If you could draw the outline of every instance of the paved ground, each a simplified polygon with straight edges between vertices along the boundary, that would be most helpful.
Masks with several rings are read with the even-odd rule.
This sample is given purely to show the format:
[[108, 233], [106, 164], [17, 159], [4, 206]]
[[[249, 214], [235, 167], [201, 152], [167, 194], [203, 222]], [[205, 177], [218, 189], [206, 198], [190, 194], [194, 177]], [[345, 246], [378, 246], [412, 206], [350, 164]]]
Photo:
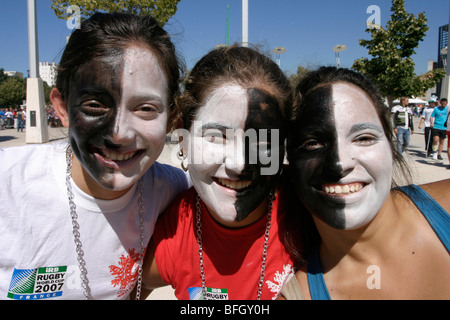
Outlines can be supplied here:
[[[450, 169], [447, 169], [449, 162], [447, 155], [447, 141], [445, 141], [444, 149], [442, 153], [443, 161], [435, 161], [425, 156], [425, 151], [424, 132], [418, 129], [419, 118], [415, 118], [415, 125], [416, 131], [411, 137], [410, 145], [405, 156], [413, 172], [412, 182], [418, 184], [426, 183], [444, 179], [450, 179]], [[0, 148], [23, 145], [26, 144], [26, 132], [19, 132], [15, 129], [7, 129], [5, 130], [0, 130]], [[159, 161], [163, 163], [168, 163], [178, 167], [180, 164], [175, 155], [177, 150], [176, 145], [167, 142]], [[149, 299], [153, 300], [166, 299], [164, 300], [175, 299], [172, 288], [168, 286], [163, 288], [156, 290], [150, 295]], [[63, 128], [49, 128], [49, 142], [55, 141], [60, 139], [64, 139], [67, 135], [67, 130]]]

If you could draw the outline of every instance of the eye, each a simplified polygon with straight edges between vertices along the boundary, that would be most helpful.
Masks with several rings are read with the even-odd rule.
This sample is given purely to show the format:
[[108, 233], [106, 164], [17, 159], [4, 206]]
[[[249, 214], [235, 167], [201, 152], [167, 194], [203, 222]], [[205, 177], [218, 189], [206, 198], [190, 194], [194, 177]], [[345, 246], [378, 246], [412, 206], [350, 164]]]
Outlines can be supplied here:
[[203, 138], [207, 141], [211, 143], [221, 144], [225, 143], [226, 139], [226, 137], [223, 133], [222, 131], [215, 129], [208, 129], [203, 132]]
[[326, 146], [324, 143], [322, 143], [315, 139], [309, 139], [304, 142], [298, 147], [299, 150], [303, 150], [309, 152], [320, 150]]
[[138, 106], [134, 109], [134, 113], [139, 117], [145, 120], [150, 120], [155, 119], [158, 115], [159, 111], [158, 107], [152, 104], [142, 104]]
[[357, 136], [354, 140], [356, 144], [363, 146], [370, 146], [378, 142], [379, 140], [379, 138], [370, 134], [364, 134]]
[[109, 110], [109, 108], [101, 102], [97, 100], [86, 100], [88, 101], [84, 101], [81, 105], [82, 112], [88, 115], [93, 116], [101, 116], [106, 114]]

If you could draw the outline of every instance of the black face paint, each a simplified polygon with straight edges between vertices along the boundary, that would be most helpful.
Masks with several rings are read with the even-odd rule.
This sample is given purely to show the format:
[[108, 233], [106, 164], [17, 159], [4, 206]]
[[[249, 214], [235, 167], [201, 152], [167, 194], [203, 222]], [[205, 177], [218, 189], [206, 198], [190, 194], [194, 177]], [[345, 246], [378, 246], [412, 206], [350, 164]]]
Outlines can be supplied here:
[[[246, 218], [266, 198], [276, 182], [278, 176], [281, 171], [284, 157], [284, 141], [285, 137], [284, 124], [284, 120], [279, 103], [273, 96], [261, 90], [254, 88], [247, 90], [248, 98], [248, 116], [245, 125], [245, 133], [249, 130], [255, 130], [258, 142], [247, 139], [245, 144], [246, 156], [245, 166], [241, 175], [243, 180], [251, 180], [252, 184], [249, 188], [237, 194], [237, 199], [235, 206], [237, 214], [236, 221], [240, 221]], [[274, 166], [275, 170], [272, 175], [264, 175], [262, 169], [270, 166]], [[276, 143], [271, 143], [278, 137]], [[270, 159], [270, 163], [266, 162]]]
[[290, 129], [290, 139], [288, 154], [289, 162], [292, 173], [292, 180], [297, 192], [305, 206], [315, 215], [328, 224], [340, 228], [345, 227], [345, 220], [343, 215], [339, 213], [340, 209], [344, 208], [344, 204], [332, 203], [333, 214], [330, 214], [330, 207], [326, 207], [318, 191], [322, 189], [322, 184], [338, 181], [342, 176], [342, 167], [339, 158], [339, 152], [337, 144], [337, 133], [334, 114], [335, 110], [332, 95], [332, 85], [326, 85], [314, 89], [305, 96], [300, 113], [298, 116], [294, 127]]
[[112, 171], [112, 169], [106, 168], [98, 163], [94, 155], [94, 151], [99, 153], [99, 148], [115, 149], [119, 147], [111, 143], [107, 138], [114, 130], [118, 113], [118, 106], [121, 95], [121, 81], [124, 61], [122, 55], [116, 55], [107, 57], [96, 58], [82, 66], [76, 73], [71, 82], [68, 99], [69, 111], [69, 135], [70, 141], [73, 151], [86, 171], [95, 179], [106, 171]]

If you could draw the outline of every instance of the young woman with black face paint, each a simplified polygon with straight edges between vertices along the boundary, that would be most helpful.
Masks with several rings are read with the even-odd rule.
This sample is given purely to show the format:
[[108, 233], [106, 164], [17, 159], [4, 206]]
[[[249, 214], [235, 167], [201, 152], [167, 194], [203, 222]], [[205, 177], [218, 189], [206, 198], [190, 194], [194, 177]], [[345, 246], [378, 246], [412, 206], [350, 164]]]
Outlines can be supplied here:
[[[446, 180], [420, 186], [410, 185], [391, 189], [394, 170], [405, 166], [392, 141], [393, 132], [389, 116], [389, 111], [373, 85], [363, 76], [350, 70], [324, 67], [307, 75], [298, 85], [295, 96], [301, 99], [296, 105], [288, 136], [288, 157], [291, 177], [297, 196], [311, 213], [314, 224], [308, 224], [303, 216], [303, 227], [313, 229], [315, 224], [318, 232], [315, 246], [308, 254], [308, 263], [301, 268], [282, 291], [286, 298], [327, 299], [450, 299], [448, 271], [450, 267], [449, 249], [450, 245], [450, 181]], [[302, 216], [309, 213], [290, 208], [289, 215]]]
[[278, 233], [284, 224], [284, 204], [278, 188], [284, 155], [285, 127], [292, 99], [292, 92], [287, 78], [272, 60], [252, 49], [236, 46], [212, 50], [196, 64], [187, 80], [184, 93], [177, 102], [179, 109], [179, 127], [184, 128], [180, 156], [184, 156], [194, 187], [182, 194], [160, 218], [144, 266], [144, 284], [149, 289], [168, 284], [172, 285], [178, 299], [272, 299], [276, 297], [286, 277], [291, 273], [292, 261], [281, 242]]
[[129, 14], [98, 14], [82, 23], [81, 28], [73, 32], [61, 58], [56, 88], [52, 90], [50, 97], [54, 107], [62, 122], [68, 129], [69, 141], [45, 145], [8, 148], [0, 151], [0, 160], [2, 164], [0, 192], [3, 208], [0, 218], [0, 231], [4, 238], [0, 247], [0, 299], [127, 299], [137, 283], [139, 293], [141, 282], [140, 273], [145, 247], [151, 237], [157, 217], [177, 194], [189, 187], [189, 178], [182, 170], [156, 163], [163, 148], [172, 106], [179, 87], [180, 68], [174, 47], [168, 35], [152, 17], [139, 17]]

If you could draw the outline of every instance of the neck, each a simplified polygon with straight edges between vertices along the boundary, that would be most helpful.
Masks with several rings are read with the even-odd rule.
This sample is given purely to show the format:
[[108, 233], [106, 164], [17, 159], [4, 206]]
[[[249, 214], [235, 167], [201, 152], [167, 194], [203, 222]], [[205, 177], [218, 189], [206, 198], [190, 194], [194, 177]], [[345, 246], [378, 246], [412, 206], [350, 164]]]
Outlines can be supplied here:
[[244, 219], [238, 222], [234, 221], [230, 222], [228, 221], [224, 221], [213, 211], [205, 204], [208, 212], [215, 221], [219, 224], [227, 228], [234, 229], [242, 228], [250, 225], [254, 223], [264, 216], [268, 213], [268, 209], [270, 204], [268, 198], [265, 198], [258, 206], [255, 210], [254, 210]]
[[127, 188], [123, 190], [113, 190], [107, 189], [103, 187], [89, 175], [78, 160], [76, 156], [73, 155], [72, 160], [72, 166], [71, 175], [73, 180], [78, 187], [85, 193], [95, 198], [105, 200], [111, 200], [116, 199], [124, 195], [131, 187]]

